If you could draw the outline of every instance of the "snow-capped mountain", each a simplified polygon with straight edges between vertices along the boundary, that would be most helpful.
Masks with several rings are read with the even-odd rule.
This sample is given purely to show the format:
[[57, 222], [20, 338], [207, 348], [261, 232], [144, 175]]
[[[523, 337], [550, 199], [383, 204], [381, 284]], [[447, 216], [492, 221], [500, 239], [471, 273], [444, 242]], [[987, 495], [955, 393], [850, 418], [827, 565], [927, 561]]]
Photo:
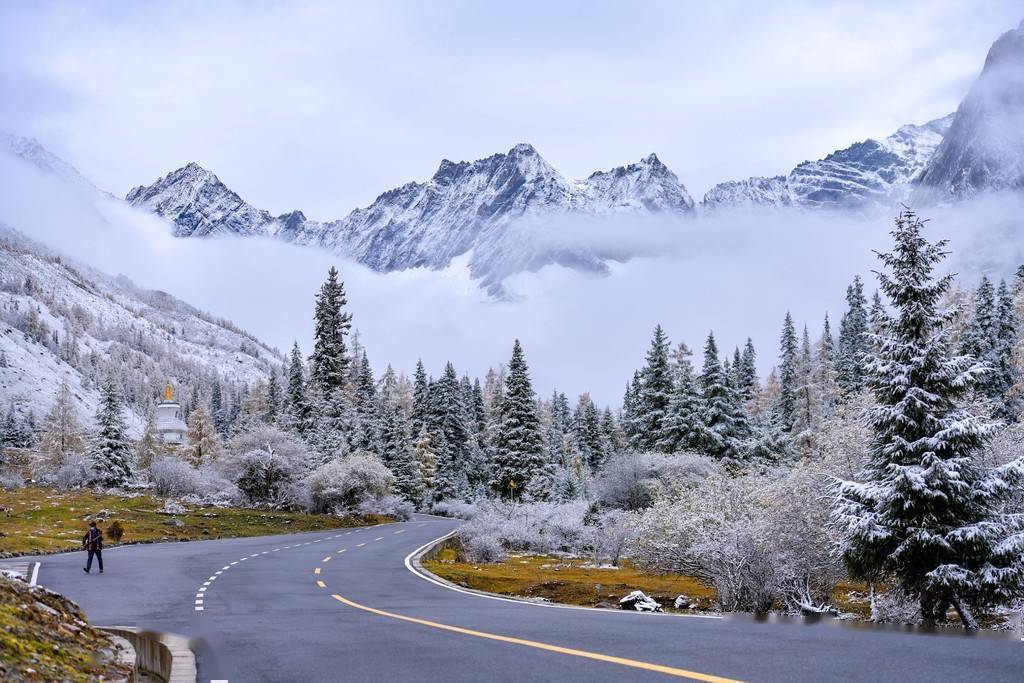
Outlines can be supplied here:
[[53, 175], [81, 189], [107, 197], [112, 196], [99, 189], [73, 166], [49, 151], [33, 138], [20, 137], [4, 132], [0, 132], [0, 153], [6, 153], [30, 164], [42, 171]]
[[194, 388], [206, 388], [215, 377], [227, 391], [267, 380], [272, 366], [281, 367], [281, 354], [230, 323], [215, 318], [163, 292], [141, 289], [124, 277], [112, 277], [85, 266], [75, 264], [13, 230], [0, 225], [0, 414], [6, 414], [12, 404], [17, 411], [40, 420], [48, 409], [62, 381], [67, 381], [76, 397], [81, 420], [86, 423], [94, 414], [99, 398], [98, 384], [108, 372], [113, 372], [121, 384], [132, 418], [133, 431], [138, 432], [144, 412], [168, 381], [187, 398]]
[[729, 207], [772, 207], [795, 206], [803, 208], [849, 209], [877, 205], [888, 206], [909, 196], [914, 181], [925, 168], [952, 122], [953, 114], [921, 125], [905, 125], [895, 133], [881, 140], [868, 139], [832, 153], [819, 160], [801, 162], [787, 176], [757, 177], [718, 184], [705, 194], [701, 205], [707, 210]]
[[[320, 246], [351, 257], [381, 272], [423, 266], [440, 269], [465, 252], [494, 254], [509, 231], [503, 229], [514, 222], [531, 219], [547, 222], [560, 216], [625, 213], [693, 215], [694, 202], [676, 176], [653, 154], [633, 164], [594, 174], [579, 182], [566, 179], [529, 144], [518, 144], [509, 151], [471, 162], [442, 161], [436, 173], [427, 182], [413, 182], [381, 194], [369, 207], [357, 209], [341, 220], [322, 222], [307, 219], [300, 210], [275, 217], [248, 204], [207, 171], [192, 163], [145, 187], [135, 188], [125, 197], [130, 204], [148, 208], [173, 223], [176, 236], [201, 236], [230, 234], [271, 236], [300, 244]], [[557, 254], [531, 254], [527, 260], [533, 265], [562, 260]], [[482, 261], [475, 256], [470, 263], [475, 275], [483, 276]]]
[[984, 191], [1024, 188], [1024, 21], [1019, 27], [1004, 34], [993, 44], [987, 56], [982, 72], [961, 104], [949, 129], [921, 177], [918, 198], [942, 201], [968, 198]]

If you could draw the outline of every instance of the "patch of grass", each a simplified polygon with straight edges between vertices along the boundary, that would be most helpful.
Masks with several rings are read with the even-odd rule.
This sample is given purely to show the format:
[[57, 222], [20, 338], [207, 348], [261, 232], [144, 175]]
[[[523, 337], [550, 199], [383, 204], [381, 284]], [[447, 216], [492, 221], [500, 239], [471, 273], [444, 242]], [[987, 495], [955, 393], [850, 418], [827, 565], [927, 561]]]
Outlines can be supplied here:
[[692, 578], [680, 575], [647, 573], [638, 570], [628, 561], [623, 561], [618, 569], [588, 567], [585, 559], [544, 556], [509, 556], [503, 563], [479, 564], [457, 561], [455, 549], [446, 548], [439, 551], [434, 559], [424, 560], [423, 566], [435, 574], [458, 585], [473, 589], [519, 597], [544, 598], [553, 602], [576, 605], [617, 607], [618, 600], [634, 590], [640, 590], [659, 601], [667, 611], [672, 611], [675, 598], [683, 594], [700, 609], [711, 609], [715, 591]]
[[[89, 519], [102, 519], [100, 527], [106, 529], [116, 521], [122, 528], [121, 544], [240, 537], [303, 532], [360, 526], [392, 521], [384, 516], [344, 517], [266, 510], [201, 506], [187, 506], [185, 514], [169, 515], [157, 512], [163, 505], [163, 500], [149, 496], [123, 497], [101, 494], [86, 490], [67, 491], [33, 486], [8, 491], [0, 489], [0, 509], [10, 509], [0, 513], [0, 557], [57, 552], [79, 549]], [[108, 546], [117, 545], [107, 533], [105, 541]]]
[[0, 680], [9, 681], [37, 680], [64, 681], [127, 680], [130, 670], [117, 661], [117, 652], [113, 643], [106, 634], [91, 627], [77, 605], [63, 597], [40, 588], [30, 588], [19, 581], [0, 578]]

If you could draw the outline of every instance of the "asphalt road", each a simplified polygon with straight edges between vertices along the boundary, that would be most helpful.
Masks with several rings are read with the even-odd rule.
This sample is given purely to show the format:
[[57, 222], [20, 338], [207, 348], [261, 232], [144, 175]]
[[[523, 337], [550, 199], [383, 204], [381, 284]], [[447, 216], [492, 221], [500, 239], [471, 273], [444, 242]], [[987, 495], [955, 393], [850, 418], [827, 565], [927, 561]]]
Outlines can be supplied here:
[[424, 579], [404, 566], [410, 552], [452, 530], [457, 522], [420, 516], [415, 521], [361, 529], [254, 538], [119, 547], [105, 551], [106, 573], [83, 574], [84, 552], [45, 557], [38, 583], [68, 595], [82, 606], [94, 624], [134, 626], [183, 634], [196, 640], [200, 681], [225, 680], [237, 682], [394, 681], [582, 681], [670, 679], [717, 681], [986, 681], [1024, 681], [1024, 644], [999, 638], [912, 634], [843, 627], [822, 623], [811, 625], [644, 614], [531, 605], [459, 592]]

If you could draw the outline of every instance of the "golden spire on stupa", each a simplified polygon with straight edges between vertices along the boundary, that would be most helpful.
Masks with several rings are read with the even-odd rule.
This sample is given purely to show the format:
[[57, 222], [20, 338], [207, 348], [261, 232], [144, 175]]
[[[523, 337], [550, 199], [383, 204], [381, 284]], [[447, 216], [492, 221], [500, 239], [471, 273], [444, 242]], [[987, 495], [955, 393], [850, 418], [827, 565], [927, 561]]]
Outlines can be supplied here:
[[165, 387], [164, 395], [165, 397], [165, 401], [170, 402], [172, 398], [172, 390], [171, 386], [168, 382]]

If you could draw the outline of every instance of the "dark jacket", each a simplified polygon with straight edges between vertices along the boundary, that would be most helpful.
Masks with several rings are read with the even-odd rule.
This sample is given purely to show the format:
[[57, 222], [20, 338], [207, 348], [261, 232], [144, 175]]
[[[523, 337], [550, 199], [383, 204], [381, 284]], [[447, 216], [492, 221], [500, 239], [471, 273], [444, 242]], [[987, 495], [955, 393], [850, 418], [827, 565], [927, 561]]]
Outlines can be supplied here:
[[103, 535], [101, 530], [95, 527], [89, 527], [86, 533], [83, 537], [83, 546], [88, 550], [98, 550], [102, 549], [103, 543]]

